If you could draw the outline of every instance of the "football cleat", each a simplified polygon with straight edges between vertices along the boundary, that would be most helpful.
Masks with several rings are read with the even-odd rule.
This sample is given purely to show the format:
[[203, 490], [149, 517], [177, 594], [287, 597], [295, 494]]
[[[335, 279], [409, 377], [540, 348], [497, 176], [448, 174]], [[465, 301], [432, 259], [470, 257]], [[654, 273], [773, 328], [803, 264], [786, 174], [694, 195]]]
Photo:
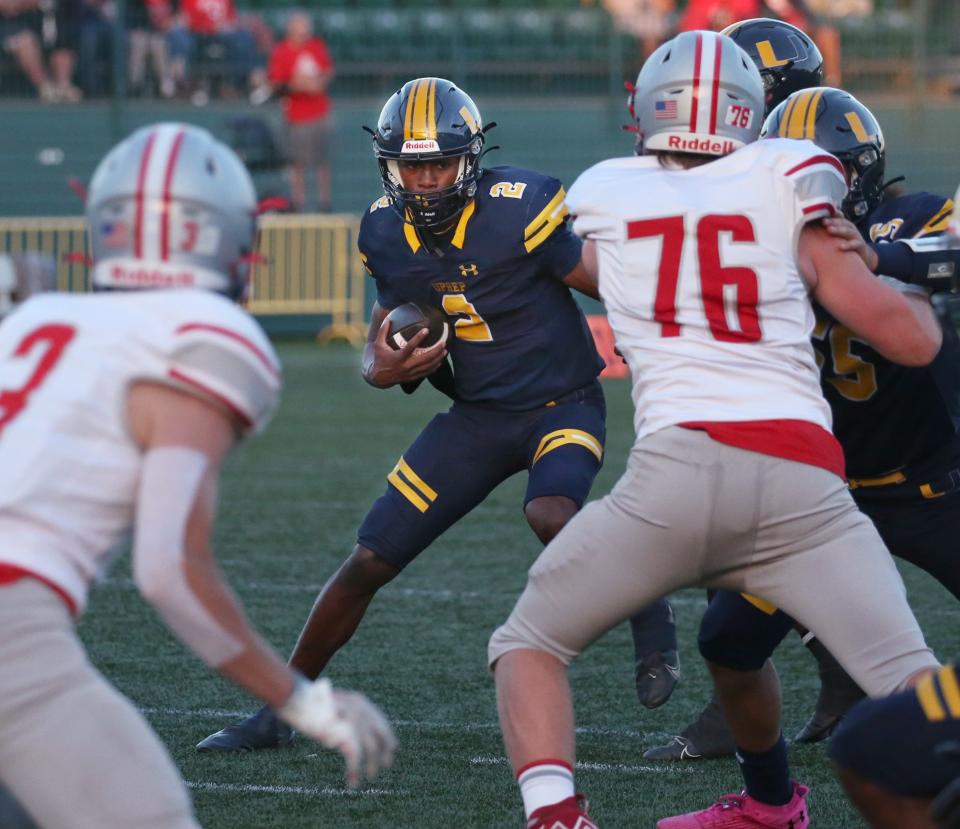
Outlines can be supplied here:
[[813, 744], [824, 740], [831, 736], [839, 725], [842, 717], [819, 711], [814, 712], [793, 739], [795, 743]]
[[734, 755], [736, 747], [717, 700], [713, 698], [694, 722], [688, 726], [668, 744], [651, 748], [644, 752], [643, 758], [653, 760], [686, 760], [709, 759]]
[[578, 794], [557, 803], [542, 807], [534, 811], [527, 820], [526, 825], [527, 829], [597, 829], [597, 825], [588, 817], [588, 802], [583, 794]]
[[635, 665], [635, 682], [638, 699], [643, 706], [652, 710], [667, 702], [680, 678], [679, 656], [676, 650], [668, 651], [654, 651], [643, 656]]
[[280, 748], [289, 745], [293, 740], [295, 732], [278, 718], [270, 707], [264, 706], [256, 713], [236, 725], [231, 725], [207, 737], [196, 745], [198, 752], [246, 752], [272, 748]]
[[864, 692], [816, 638], [807, 645], [817, 660], [821, 684], [814, 712], [794, 738], [794, 742], [803, 743], [815, 743], [826, 739], [833, 733], [848, 710], [865, 696]]
[[656, 829], [806, 829], [810, 826], [809, 814], [805, 798], [809, 788], [794, 782], [793, 795], [787, 805], [773, 806], [759, 802], [745, 793], [725, 795], [707, 809], [662, 819], [656, 825]]

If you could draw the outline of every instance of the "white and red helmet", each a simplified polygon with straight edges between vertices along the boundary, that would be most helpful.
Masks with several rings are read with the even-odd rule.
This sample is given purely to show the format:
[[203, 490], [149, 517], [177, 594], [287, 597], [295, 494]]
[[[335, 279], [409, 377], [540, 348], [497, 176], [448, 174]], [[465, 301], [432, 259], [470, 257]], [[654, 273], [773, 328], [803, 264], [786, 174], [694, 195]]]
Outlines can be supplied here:
[[85, 206], [94, 262], [92, 280], [95, 289], [112, 290], [199, 287], [240, 299], [246, 289], [251, 256], [255, 242], [257, 202], [252, 179], [238, 156], [204, 129], [180, 123], [160, 123], [140, 129], [112, 149], [95, 169]]
[[661, 151], [713, 155], [725, 155], [757, 139], [764, 119], [764, 89], [760, 73], [747, 54], [728, 37], [709, 31], [691, 31], [682, 33], [659, 47], [645, 62], [639, 74], [631, 99], [631, 107], [638, 133], [637, 154]]

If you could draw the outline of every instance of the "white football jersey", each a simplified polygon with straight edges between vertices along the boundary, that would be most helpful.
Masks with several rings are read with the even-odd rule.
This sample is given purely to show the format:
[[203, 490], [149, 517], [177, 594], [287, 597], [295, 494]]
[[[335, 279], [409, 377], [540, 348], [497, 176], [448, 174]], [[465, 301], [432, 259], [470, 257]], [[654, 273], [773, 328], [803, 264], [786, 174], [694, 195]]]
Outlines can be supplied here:
[[88, 294], [41, 294], [24, 303], [0, 324], [0, 563], [18, 566], [60, 587], [82, 610], [90, 583], [103, 571], [113, 548], [127, 536], [132, 526], [142, 455], [126, 429], [126, 399], [128, 386], [139, 379], [170, 385], [219, 402], [237, 414], [252, 432], [265, 427], [278, 401], [281, 382], [279, 362], [266, 336], [250, 315], [223, 297], [208, 291], [189, 289]]
[[842, 164], [810, 142], [784, 139], [760, 140], [717, 160], [688, 170], [666, 169], [652, 156], [611, 159], [584, 172], [570, 189], [567, 200], [577, 234], [596, 241], [599, 267], [599, 288], [616, 341], [632, 372], [637, 438], [678, 423], [697, 421], [745, 421], [798, 418], [830, 429], [831, 413], [820, 391], [819, 376], [810, 339], [815, 320], [806, 285], [795, 263], [800, 231], [807, 222], [837, 213], [847, 188]]

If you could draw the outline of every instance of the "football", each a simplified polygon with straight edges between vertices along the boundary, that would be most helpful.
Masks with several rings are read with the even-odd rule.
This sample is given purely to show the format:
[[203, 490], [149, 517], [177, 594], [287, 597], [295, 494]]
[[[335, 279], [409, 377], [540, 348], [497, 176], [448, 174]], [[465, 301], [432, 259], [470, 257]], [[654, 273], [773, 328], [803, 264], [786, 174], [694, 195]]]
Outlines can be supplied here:
[[386, 316], [390, 323], [387, 335], [387, 342], [395, 350], [402, 349], [422, 328], [427, 328], [429, 332], [419, 345], [417, 351], [434, 345], [439, 342], [446, 342], [449, 330], [449, 326], [443, 313], [438, 309], [428, 306], [423, 306], [409, 301], [395, 308]]

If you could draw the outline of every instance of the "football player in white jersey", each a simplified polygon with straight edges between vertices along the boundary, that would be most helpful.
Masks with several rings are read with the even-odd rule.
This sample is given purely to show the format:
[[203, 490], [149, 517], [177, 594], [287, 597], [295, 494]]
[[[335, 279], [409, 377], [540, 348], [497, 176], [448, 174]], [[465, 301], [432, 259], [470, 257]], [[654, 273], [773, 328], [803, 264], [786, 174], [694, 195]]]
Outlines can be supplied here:
[[255, 194], [250, 177], [234, 153], [203, 130], [175, 123], [143, 128], [111, 150], [96, 170], [89, 192], [87, 215], [94, 253], [93, 285], [101, 291], [90, 295], [43, 294], [20, 305], [0, 323], [0, 627], [0, 778], [43, 829], [184, 829], [197, 827], [187, 790], [167, 752], [139, 712], [92, 667], [73, 628], [93, 581], [105, 571], [109, 550], [133, 530], [132, 571], [137, 586], [175, 634], [205, 662], [276, 708], [290, 725], [346, 756], [350, 784], [390, 762], [395, 738], [382, 714], [360, 694], [332, 690], [328, 679], [309, 684], [253, 631], [217, 567], [211, 548], [219, 466], [237, 440], [267, 426], [282, 387], [279, 363], [261, 328], [233, 301], [244, 293], [255, 232]]
[[[832, 434], [810, 338], [814, 322], [811, 297], [890, 359], [915, 366], [931, 362], [940, 347], [941, 331], [925, 297], [907, 297], [872, 276], [858, 257], [842, 251], [818, 220], [836, 214], [847, 189], [843, 166], [810, 142], [773, 140], [756, 143], [763, 115], [764, 89], [755, 64], [732, 40], [713, 32], [685, 32], [663, 46], [644, 64], [635, 88], [639, 157], [604, 161], [582, 174], [566, 200], [595, 268], [617, 345], [631, 369], [637, 437], [624, 475], [609, 495], [588, 505], [555, 538], [531, 568], [527, 586], [506, 623], [490, 638], [489, 661], [494, 670], [505, 746], [518, 778], [530, 827], [593, 827], [573, 784], [574, 730], [567, 664], [604, 632], [663, 594], [692, 584], [748, 592], [779, 605], [819, 636], [870, 695], [887, 694], [938, 666], [906, 602], [903, 584], [873, 524], [858, 511], [845, 485], [842, 450]], [[785, 780], [781, 791], [767, 779], [770, 752], [783, 752], [781, 735], [757, 729], [750, 713], [767, 703], [728, 690], [719, 696], [741, 754], [746, 790], [700, 812], [660, 820], [659, 829], [720, 827], [807, 829], [806, 787]]]

